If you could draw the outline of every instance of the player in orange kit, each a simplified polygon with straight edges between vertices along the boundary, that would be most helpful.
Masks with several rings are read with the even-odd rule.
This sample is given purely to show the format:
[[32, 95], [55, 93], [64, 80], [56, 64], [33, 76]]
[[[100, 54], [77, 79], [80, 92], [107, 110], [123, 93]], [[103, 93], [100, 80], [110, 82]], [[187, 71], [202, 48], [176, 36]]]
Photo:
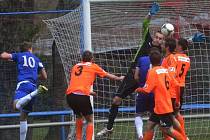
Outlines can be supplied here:
[[177, 61], [176, 72], [176, 78], [179, 83], [180, 86], [177, 87], [177, 91], [176, 104], [177, 104], [175, 114], [176, 119], [178, 120], [184, 132], [185, 130], [184, 123], [184, 119], [182, 115], [180, 114], [179, 109], [181, 109], [181, 108], [183, 101], [184, 89], [185, 85], [185, 81], [186, 75], [189, 70], [190, 66], [190, 59], [186, 54], [186, 53], [188, 46], [188, 41], [186, 39], [182, 38], [181, 37], [178, 41], [176, 49], [177, 52], [175, 56]]
[[150, 60], [153, 68], [148, 71], [147, 79], [144, 87], [142, 88], [138, 88], [137, 87], [136, 92], [142, 93], [148, 93], [153, 92], [154, 94], [155, 105], [154, 109], [154, 113], [152, 113], [147, 123], [147, 129], [143, 138], [145, 140], [153, 140], [154, 128], [158, 123], [161, 127], [161, 130], [173, 138], [177, 140], [184, 140], [184, 138], [181, 133], [177, 131], [173, 128], [173, 124], [172, 115], [173, 109], [171, 101], [170, 89], [171, 85], [175, 84], [173, 78], [172, 80], [170, 76], [167, 69], [162, 66], [160, 66], [161, 59], [161, 55], [159, 51], [152, 51], [150, 55]]
[[92, 140], [93, 132], [93, 113], [91, 104], [90, 99], [91, 90], [94, 82], [96, 78], [96, 76], [102, 77], [106, 77], [115, 80], [123, 80], [124, 76], [120, 76], [120, 77], [114, 75], [106, 72], [96, 64], [94, 63], [93, 62], [93, 54], [89, 51], [85, 51], [82, 56], [82, 62], [79, 63], [74, 66], [73, 67], [71, 71], [71, 76], [69, 85], [66, 91], [67, 96], [67, 102], [72, 110], [73, 110], [74, 114], [76, 114], [76, 139], [78, 140], [82, 140], [82, 135], [83, 117], [85, 118], [87, 122], [86, 135], [86, 140]]
[[[176, 77], [176, 71], [177, 61], [175, 56], [176, 52], [175, 53], [176, 45], [176, 40], [171, 38], [167, 38], [165, 41], [165, 44], [166, 54], [163, 60], [161, 65], [165, 68], [167, 68], [169, 71], [170, 76], [175, 79]], [[172, 101], [173, 109], [175, 109], [176, 93], [176, 87], [177, 86], [173, 85], [170, 90], [171, 97]]]
[[[177, 76], [177, 69], [176, 71], [177, 66], [176, 51], [175, 53], [176, 45], [176, 40], [172, 38], [167, 38], [165, 41], [166, 56], [165, 57], [163, 60], [162, 65], [163, 67], [167, 68], [171, 77], [176, 83], [177, 84], [173, 84], [170, 89], [171, 98], [173, 109], [173, 114], [172, 116], [173, 120], [173, 124], [174, 128], [178, 131], [184, 136], [186, 136], [185, 133], [185, 132], [182, 128], [179, 122], [175, 117], [176, 112], [177, 108], [176, 110], [177, 103], [176, 105], [177, 91], [177, 87], [179, 87], [178, 84], [179, 84], [176, 78]], [[165, 135], [164, 134], [165, 140], [167, 140], [172, 139]]]
[[180, 102], [180, 108], [181, 108], [183, 101], [183, 97], [185, 84], [185, 80], [188, 70], [189, 72], [190, 66], [190, 59], [186, 54], [186, 53], [188, 46], [188, 41], [186, 39], [182, 38], [181, 37], [178, 41], [176, 50], [177, 52], [175, 56], [177, 61], [177, 68], [176, 66], [177, 74], [177, 81], [179, 82], [180, 88], [178, 93], [180, 93], [177, 96], [177, 101]]

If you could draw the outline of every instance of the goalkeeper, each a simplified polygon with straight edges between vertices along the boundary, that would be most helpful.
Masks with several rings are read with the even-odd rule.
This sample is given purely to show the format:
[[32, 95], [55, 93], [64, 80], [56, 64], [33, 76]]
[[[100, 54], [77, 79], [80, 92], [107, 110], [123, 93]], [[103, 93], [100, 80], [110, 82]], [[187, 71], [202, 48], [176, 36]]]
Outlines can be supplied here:
[[149, 25], [151, 17], [156, 14], [159, 10], [159, 6], [157, 3], [153, 3], [153, 4], [149, 13], [143, 22], [143, 42], [138, 49], [131, 66], [125, 78], [120, 86], [119, 85], [118, 91], [113, 100], [109, 113], [108, 123], [106, 127], [104, 129], [97, 133], [97, 136], [102, 136], [109, 133], [113, 131], [113, 127], [114, 121], [117, 116], [118, 112], [118, 108], [121, 103], [122, 99], [127, 97], [128, 95], [132, 94], [135, 90], [135, 89], [139, 87], [139, 83], [134, 79], [134, 69], [135, 69], [138, 58], [139, 57], [143, 56], [147, 56], [150, 49], [150, 48], [155, 47], [159, 48], [161, 51], [162, 44], [164, 39], [164, 35], [159, 31], [155, 33], [154, 38], [151, 37], [149, 30]]

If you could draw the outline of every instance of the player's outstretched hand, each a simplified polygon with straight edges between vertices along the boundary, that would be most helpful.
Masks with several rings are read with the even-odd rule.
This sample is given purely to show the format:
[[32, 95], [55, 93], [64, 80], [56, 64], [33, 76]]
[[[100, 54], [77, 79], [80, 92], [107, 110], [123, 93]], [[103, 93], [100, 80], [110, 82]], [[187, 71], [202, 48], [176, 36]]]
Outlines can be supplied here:
[[135, 92], [140, 93], [142, 92], [142, 88], [137, 88], [135, 91]]
[[151, 16], [152, 14], [152, 16], [156, 14], [157, 14], [160, 9], [159, 4], [155, 2], [154, 2], [151, 7], [150, 12], [149, 12]]
[[204, 42], [206, 38], [206, 37], [203, 33], [199, 32], [198, 32], [194, 34], [192, 40], [194, 42]]
[[120, 76], [120, 80], [122, 81], [125, 77], [126, 76]]
[[97, 95], [96, 92], [91, 92], [90, 95], [95, 96]]

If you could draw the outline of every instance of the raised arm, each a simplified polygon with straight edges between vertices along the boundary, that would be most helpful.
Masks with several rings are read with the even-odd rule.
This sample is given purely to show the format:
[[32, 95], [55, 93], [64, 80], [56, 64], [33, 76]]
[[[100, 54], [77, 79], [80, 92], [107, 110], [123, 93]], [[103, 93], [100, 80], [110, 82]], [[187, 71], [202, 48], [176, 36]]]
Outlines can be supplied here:
[[152, 4], [152, 5], [150, 10], [148, 14], [145, 18], [143, 22], [143, 36], [144, 38], [149, 30], [149, 26], [151, 19], [152, 16], [156, 14], [158, 13], [156, 12], [158, 12], [160, 8], [159, 9], [159, 4], [155, 2]]

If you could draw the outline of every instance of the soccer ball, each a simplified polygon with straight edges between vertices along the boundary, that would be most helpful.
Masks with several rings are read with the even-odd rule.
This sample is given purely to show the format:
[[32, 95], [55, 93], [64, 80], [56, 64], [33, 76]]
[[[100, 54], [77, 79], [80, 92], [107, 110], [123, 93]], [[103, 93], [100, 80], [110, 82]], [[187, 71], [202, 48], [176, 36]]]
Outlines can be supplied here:
[[174, 26], [170, 23], [166, 23], [162, 25], [161, 29], [161, 33], [165, 36], [169, 36], [173, 34], [174, 32]]

